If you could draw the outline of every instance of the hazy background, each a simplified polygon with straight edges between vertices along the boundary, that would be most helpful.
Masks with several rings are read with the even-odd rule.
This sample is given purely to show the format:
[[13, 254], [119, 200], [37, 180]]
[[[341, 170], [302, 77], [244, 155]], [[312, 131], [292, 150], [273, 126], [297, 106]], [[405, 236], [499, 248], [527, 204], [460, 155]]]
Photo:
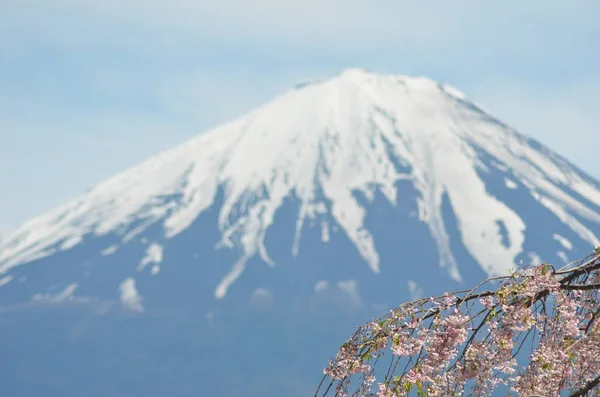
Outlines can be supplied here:
[[374, 0], [218, 0], [168, 0], [2, 0], [0, 12], [0, 233], [85, 191], [89, 187], [147, 157], [252, 109], [301, 81], [331, 77], [346, 67], [362, 67], [377, 72], [422, 75], [453, 85], [512, 126], [550, 146], [595, 177], [600, 177], [597, 161], [600, 114], [600, 3], [596, 0], [483, 2], [479, 0], [426, 1]]

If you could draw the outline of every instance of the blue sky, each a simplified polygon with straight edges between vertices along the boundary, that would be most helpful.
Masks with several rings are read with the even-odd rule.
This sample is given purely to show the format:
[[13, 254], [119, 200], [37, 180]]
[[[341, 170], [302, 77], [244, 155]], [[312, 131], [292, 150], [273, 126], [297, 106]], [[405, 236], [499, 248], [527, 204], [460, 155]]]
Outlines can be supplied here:
[[599, 179], [597, 159], [600, 118], [600, 4], [597, 0], [484, 2], [480, 0], [427, 1], [355, 0], [195, 0], [3, 0], [0, 7], [0, 233], [83, 192], [89, 187], [156, 153], [241, 114], [302, 81], [329, 77], [348, 67], [362, 67], [376, 72], [423, 75], [457, 87], [504, 121], [553, 148]]

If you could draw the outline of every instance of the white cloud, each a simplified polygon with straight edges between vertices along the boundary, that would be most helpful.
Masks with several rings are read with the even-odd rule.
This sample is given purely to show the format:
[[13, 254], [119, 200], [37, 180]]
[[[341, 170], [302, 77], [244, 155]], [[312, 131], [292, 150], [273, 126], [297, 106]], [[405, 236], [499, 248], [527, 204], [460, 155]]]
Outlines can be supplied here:
[[543, 263], [543, 261], [539, 255], [537, 253], [533, 252], [529, 252], [528, 255], [529, 259], [529, 263], [525, 265], [530, 266], [537, 266]]
[[160, 264], [163, 259], [163, 247], [156, 243], [152, 243], [147, 247], [145, 256], [142, 259], [138, 266], [137, 270], [142, 271], [147, 265], [152, 264]]
[[78, 287], [78, 283], [72, 283], [67, 286], [61, 291], [55, 294], [45, 293], [47, 294], [35, 294], [32, 299], [37, 302], [52, 303], [75, 302], [88, 302], [90, 298], [84, 297], [75, 297], [74, 294]]
[[272, 295], [271, 292], [264, 288], [258, 288], [253, 291], [253, 292], [251, 296], [251, 299], [268, 299], [268, 300], [272, 299]]
[[568, 264], [570, 261], [566, 253], [562, 251], [557, 251], [557, 256], [565, 263], [563, 264]]
[[559, 242], [562, 246], [568, 250], [572, 250], [573, 249], [573, 245], [570, 240], [556, 233], [554, 233], [552, 237], [554, 239]]
[[116, 245], [112, 245], [107, 248], [102, 250], [101, 253], [102, 256], [106, 256], [111, 255], [117, 251], [118, 250], [118, 246]]
[[0, 287], [1, 287], [7, 284], [11, 281], [12, 281], [13, 277], [10, 275], [8, 275], [1, 278], [0, 279]]
[[338, 288], [343, 291], [349, 296], [350, 300], [356, 304], [361, 304], [362, 300], [359, 293], [358, 289], [357, 280], [344, 280], [346, 281], [341, 281], [337, 283]]
[[325, 280], [320, 280], [315, 284], [314, 288], [314, 292], [317, 294], [323, 291], [328, 288], [328, 282]]
[[518, 186], [516, 182], [509, 178], [505, 177], [504, 179], [505, 183], [505, 186], [509, 189], [513, 190], [518, 188]]
[[139, 312], [143, 312], [144, 310], [142, 303], [143, 300], [136, 288], [135, 281], [133, 278], [128, 278], [121, 283], [119, 287], [120, 293], [120, 300], [123, 306], [133, 311]]
[[411, 298], [411, 300], [415, 300], [419, 299], [423, 297], [423, 293], [424, 291], [422, 287], [417, 283], [413, 280], [408, 280], [407, 284]]
[[264, 310], [268, 310], [272, 309], [275, 302], [273, 294], [268, 290], [264, 288], [256, 288], [252, 293], [249, 298], [247, 302], [247, 307], [253, 309]]

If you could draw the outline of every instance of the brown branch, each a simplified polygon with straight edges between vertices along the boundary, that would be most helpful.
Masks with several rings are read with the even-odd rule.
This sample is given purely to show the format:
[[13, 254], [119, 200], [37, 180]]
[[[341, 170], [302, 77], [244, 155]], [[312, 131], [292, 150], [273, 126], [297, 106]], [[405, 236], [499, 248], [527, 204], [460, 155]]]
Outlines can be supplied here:
[[584, 332], [587, 333], [596, 319], [596, 318], [600, 313], [600, 307], [595, 311], [593, 312], [592, 316], [587, 325], [585, 328]]
[[457, 364], [465, 355], [470, 345], [476, 337], [477, 333], [481, 330], [483, 326], [489, 322], [489, 316], [492, 312], [492, 308], [488, 310], [483, 310], [480, 314], [486, 311], [488, 312], [477, 328], [473, 330], [470, 337], [467, 341], [465, 345], [462, 349], [460, 354], [453, 364], [450, 366], [449, 370], [453, 369]]
[[[600, 259], [598, 256], [594, 256], [591, 260], [587, 262], [583, 265], [575, 269], [568, 271], [568, 275], [563, 278], [560, 282], [561, 284], [565, 284], [572, 281], [578, 277], [582, 275], [586, 274], [593, 270], [600, 269]], [[560, 274], [559, 272], [555, 274]]]
[[581, 397], [585, 396], [588, 392], [600, 384], [600, 375], [597, 376], [597, 377], [588, 382], [583, 386], [581, 388], [577, 390], [573, 393], [568, 396], [570, 397]]
[[600, 283], [595, 283], [597, 284], [587, 284], [589, 285], [578, 284], [564, 285], [560, 287], [561, 289], [566, 290], [589, 290], [600, 289]]
[[[585, 257], [573, 262], [554, 272], [554, 274], [558, 275], [567, 274], [580, 269], [588, 266], [595, 261], [600, 259], [600, 252], [595, 252]], [[569, 266], [577, 262], [580, 264], [574, 267]]]

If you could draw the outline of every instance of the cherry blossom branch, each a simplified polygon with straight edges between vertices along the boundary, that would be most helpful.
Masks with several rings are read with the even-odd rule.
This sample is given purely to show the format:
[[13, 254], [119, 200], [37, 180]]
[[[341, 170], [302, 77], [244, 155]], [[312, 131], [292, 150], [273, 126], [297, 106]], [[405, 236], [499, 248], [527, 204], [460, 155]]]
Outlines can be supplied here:
[[[600, 286], [600, 248], [592, 254], [557, 271], [553, 266], [546, 264], [531, 268], [523, 268], [510, 275], [491, 278], [470, 289], [405, 303], [394, 309], [387, 315], [360, 327], [340, 349], [335, 359], [331, 361], [315, 394], [317, 397], [326, 379], [331, 378], [323, 396], [333, 391], [336, 396], [346, 395], [351, 387], [356, 389], [352, 396], [375, 395], [382, 397], [408, 396], [415, 389], [418, 395], [444, 396], [464, 393], [468, 380], [472, 380], [470, 392], [480, 396], [487, 396], [501, 384], [523, 395], [554, 395], [565, 390], [578, 392], [589, 386], [590, 390], [599, 385], [589, 380], [589, 374], [600, 373], [600, 361], [595, 358], [600, 355], [600, 326], [595, 324], [600, 308], [598, 293]], [[390, 349], [393, 356], [382, 379], [377, 383], [379, 391], [372, 391], [376, 380], [375, 366]], [[527, 362], [518, 364], [521, 349], [528, 340], [532, 343], [532, 352]], [[479, 291], [487, 282], [501, 280], [497, 290]], [[353, 384], [354, 377], [361, 375], [359, 385]]]
[[580, 397], [584, 396], [590, 391], [594, 388], [600, 385], [600, 375], [597, 376], [597, 377], [587, 383], [582, 387], [573, 393], [568, 396], [570, 397]]
[[600, 287], [600, 282], [595, 284], [581, 285], [577, 284], [573, 285], [565, 285], [560, 287], [561, 289], [566, 290], [598, 290]]

